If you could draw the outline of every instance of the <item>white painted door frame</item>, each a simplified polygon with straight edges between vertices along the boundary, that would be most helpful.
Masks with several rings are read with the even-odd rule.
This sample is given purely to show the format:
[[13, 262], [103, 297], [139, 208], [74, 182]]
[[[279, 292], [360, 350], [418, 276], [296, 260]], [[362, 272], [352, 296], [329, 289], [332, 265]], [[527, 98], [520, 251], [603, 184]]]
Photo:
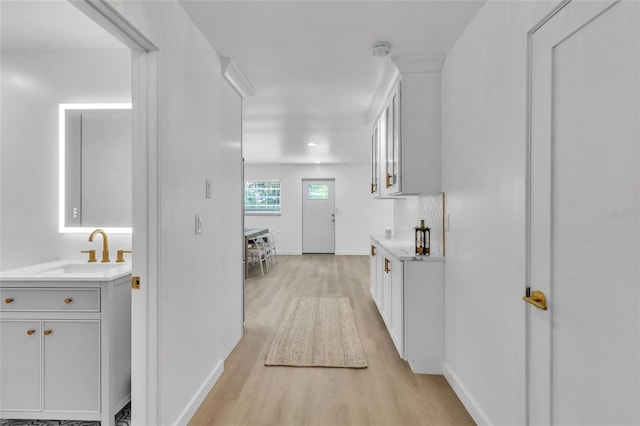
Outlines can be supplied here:
[[158, 424], [158, 342], [157, 338], [158, 316], [157, 307], [158, 259], [158, 227], [157, 130], [157, 74], [158, 58], [157, 47], [105, 0], [68, 0], [100, 26], [120, 40], [132, 50], [133, 158], [133, 223], [132, 246], [133, 256], [132, 275], [140, 278], [141, 288], [132, 292], [132, 425], [147, 425]]

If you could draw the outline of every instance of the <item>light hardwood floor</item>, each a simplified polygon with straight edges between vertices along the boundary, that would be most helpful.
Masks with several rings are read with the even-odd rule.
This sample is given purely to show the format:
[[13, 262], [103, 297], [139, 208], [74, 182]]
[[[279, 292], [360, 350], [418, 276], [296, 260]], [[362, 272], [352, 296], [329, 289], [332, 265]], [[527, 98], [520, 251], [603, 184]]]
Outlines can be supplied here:
[[[259, 269], [253, 268], [245, 284], [245, 302], [246, 314], [244, 335], [225, 363], [225, 371], [191, 421], [189, 425], [217, 425], [280, 426], [291, 425], [354, 426], [377, 425], [401, 426], [420, 425], [468, 425], [474, 422], [443, 377], [435, 375], [414, 375], [404, 361], [400, 359], [369, 293], [369, 258], [364, 256], [304, 255], [300, 256], [279, 256], [277, 264], [261, 279]], [[292, 296], [346, 296], [350, 299], [368, 364], [367, 369], [264, 367], [265, 356], [276, 328]]]

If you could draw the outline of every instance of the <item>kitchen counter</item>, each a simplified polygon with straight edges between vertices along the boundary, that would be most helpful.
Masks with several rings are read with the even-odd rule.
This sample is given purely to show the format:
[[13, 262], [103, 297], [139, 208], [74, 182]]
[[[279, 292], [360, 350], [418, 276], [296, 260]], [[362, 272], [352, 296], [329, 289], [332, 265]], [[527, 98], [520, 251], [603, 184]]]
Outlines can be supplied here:
[[390, 239], [385, 238], [384, 235], [370, 235], [370, 238], [383, 248], [390, 254], [397, 259], [401, 261], [413, 261], [436, 262], [444, 262], [446, 257], [440, 256], [416, 256], [414, 242], [411, 240], [390, 238]]

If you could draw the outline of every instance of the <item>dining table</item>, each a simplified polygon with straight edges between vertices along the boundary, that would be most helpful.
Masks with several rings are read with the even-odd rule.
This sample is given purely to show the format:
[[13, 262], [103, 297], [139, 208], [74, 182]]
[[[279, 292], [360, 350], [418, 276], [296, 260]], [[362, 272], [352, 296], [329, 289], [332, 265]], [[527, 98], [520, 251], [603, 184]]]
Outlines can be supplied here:
[[248, 264], [248, 253], [247, 249], [249, 245], [249, 240], [253, 239], [261, 235], [267, 234], [270, 230], [268, 228], [254, 227], [250, 227], [248, 228], [244, 228], [244, 254], [245, 274], [245, 278], [247, 278], [249, 265]]

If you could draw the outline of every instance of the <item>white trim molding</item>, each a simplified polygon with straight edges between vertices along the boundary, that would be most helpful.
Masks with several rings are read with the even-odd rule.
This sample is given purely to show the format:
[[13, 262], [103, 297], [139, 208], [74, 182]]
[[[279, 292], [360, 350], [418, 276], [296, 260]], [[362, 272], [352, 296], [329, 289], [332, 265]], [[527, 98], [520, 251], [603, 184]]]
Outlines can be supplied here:
[[240, 96], [245, 99], [256, 94], [256, 90], [242, 73], [234, 62], [228, 58], [221, 58], [221, 72], [223, 76]]

